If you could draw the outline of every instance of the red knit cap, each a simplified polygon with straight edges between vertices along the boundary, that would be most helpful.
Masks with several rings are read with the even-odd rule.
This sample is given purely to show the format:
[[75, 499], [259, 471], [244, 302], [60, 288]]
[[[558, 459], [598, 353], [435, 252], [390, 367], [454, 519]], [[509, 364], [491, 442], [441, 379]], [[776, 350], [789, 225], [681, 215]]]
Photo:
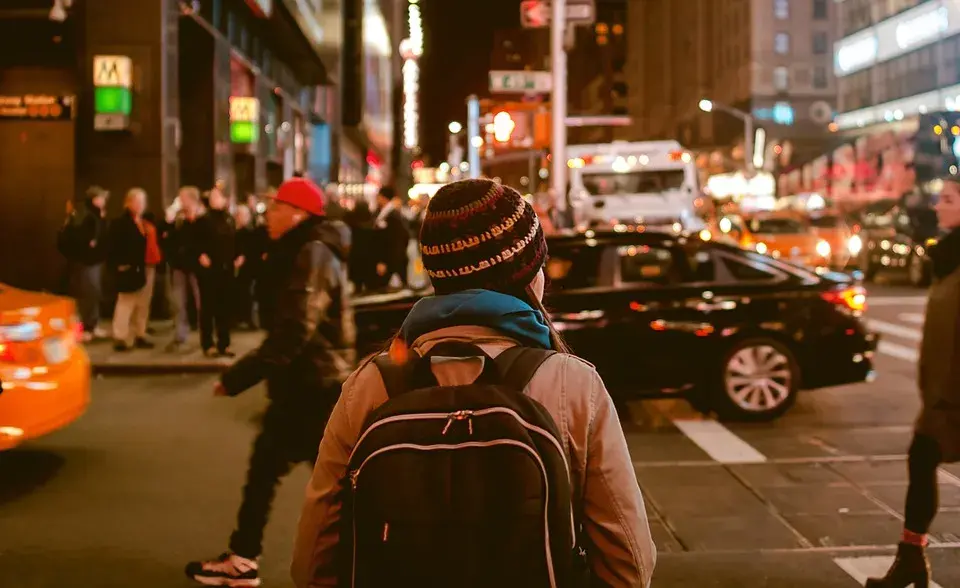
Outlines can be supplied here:
[[547, 252], [546, 240], [534, 210], [515, 189], [488, 180], [480, 179], [455, 182], [442, 187], [431, 200], [424, 218], [420, 235], [422, 261], [437, 293], [442, 294], [477, 288], [510, 293], [520, 291], [531, 283], [544, 264]]
[[282, 183], [275, 197], [276, 201], [282, 202], [316, 216], [324, 216], [324, 198], [322, 190], [313, 182], [305, 178], [292, 178]]

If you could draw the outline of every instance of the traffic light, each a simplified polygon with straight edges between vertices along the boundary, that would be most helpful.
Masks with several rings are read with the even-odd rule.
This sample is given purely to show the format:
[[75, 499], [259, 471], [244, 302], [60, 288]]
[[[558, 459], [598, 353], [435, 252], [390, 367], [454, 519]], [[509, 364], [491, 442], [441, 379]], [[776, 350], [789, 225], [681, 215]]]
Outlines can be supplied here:
[[494, 137], [497, 142], [501, 143], [505, 143], [509, 142], [516, 125], [511, 115], [505, 111], [500, 111], [495, 115], [493, 120], [494, 130]]

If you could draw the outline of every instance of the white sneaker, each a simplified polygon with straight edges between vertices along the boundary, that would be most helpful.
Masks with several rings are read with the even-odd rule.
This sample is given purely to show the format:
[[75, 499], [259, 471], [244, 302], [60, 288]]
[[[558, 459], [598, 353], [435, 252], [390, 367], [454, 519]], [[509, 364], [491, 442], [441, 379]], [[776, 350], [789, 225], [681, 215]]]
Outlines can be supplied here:
[[260, 586], [261, 582], [258, 575], [259, 564], [257, 559], [249, 559], [227, 552], [213, 560], [189, 562], [185, 570], [187, 576], [202, 585], [209, 586], [219, 586], [245, 588]]

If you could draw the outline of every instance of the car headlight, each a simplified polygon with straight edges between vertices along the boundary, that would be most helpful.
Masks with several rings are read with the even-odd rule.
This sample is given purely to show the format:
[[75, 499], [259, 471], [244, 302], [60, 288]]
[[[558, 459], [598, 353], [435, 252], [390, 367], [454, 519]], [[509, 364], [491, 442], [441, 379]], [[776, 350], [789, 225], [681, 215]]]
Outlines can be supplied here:
[[829, 243], [824, 240], [819, 240], [816, 245], [816, 251], [819, 256], [825, 258], [830, 256], [831, 252], [831, 247]]
[[757, 252], [758, 253], [762, 255], [767, 253], [768, 249], [767, 245], [763, 242], [759, 242], [755, 244], [755, 248]]
[[862, 239], [858, 235], [854, 235], [849, 238], [847, 245], [850, 254], [856, 256], [861, 252], [863, 245]]

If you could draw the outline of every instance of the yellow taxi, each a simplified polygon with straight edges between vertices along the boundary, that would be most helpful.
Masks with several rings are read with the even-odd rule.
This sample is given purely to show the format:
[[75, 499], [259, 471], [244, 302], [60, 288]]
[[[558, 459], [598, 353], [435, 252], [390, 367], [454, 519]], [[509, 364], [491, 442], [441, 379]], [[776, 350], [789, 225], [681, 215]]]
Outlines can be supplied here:
[[735, 237], [744, 249], [752, 249], [761, 254], [765, 254], [801, 265], [814, 267], [831, 265], [833, 258], [833, 246], [812, 227], [809, 221], [790, 213], [773, 212], [771, 213], [760, 213], [747, 218], [728, 216], [720, 221], [721, 231]]
[[82, 327], [76, 315], [75, 303], [71, 299], [49, 294], [26, 291], [0, 284], [0, 393], [0, 451], [9, 449], [23, 442], [52, 432], [73, 422], [84, 413], [89, 403], [91, 373], [88, 355], [79, 343]]

